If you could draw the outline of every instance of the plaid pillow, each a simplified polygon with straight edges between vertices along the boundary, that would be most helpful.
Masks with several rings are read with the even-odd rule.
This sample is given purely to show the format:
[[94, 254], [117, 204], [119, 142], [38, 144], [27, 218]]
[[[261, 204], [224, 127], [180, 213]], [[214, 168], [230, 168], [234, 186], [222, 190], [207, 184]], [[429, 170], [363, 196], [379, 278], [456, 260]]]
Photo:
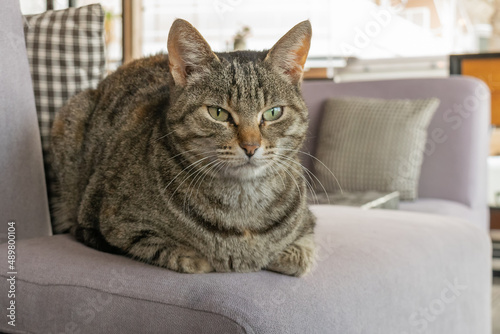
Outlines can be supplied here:
[[51, 159], [49, 149], [50, 130], [57, 111], [63, 106], [70, 97], [83, 90], [96, 86], [105, 73], [104, 23], [104, 12], [99, 4], [93, 4], [85, 7], [46, 12], [38, 15], [25, 16], [25, 22], [24, 26], [26, 45], [33, 84], [41, 136], [49, 200], [53, 193], [54, 175], [50, 165]]

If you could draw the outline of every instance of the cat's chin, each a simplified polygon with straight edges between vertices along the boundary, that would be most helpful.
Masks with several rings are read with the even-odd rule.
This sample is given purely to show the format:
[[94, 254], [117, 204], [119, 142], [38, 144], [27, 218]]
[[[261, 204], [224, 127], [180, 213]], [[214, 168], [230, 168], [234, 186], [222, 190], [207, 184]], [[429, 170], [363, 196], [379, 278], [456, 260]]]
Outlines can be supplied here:
[[224, 176], [228, 178], [233, 178], [243, 180], [251, 180], [263, 176], [266, 170], [265, 166], [246, 163], [246, 164], [225, 169]]

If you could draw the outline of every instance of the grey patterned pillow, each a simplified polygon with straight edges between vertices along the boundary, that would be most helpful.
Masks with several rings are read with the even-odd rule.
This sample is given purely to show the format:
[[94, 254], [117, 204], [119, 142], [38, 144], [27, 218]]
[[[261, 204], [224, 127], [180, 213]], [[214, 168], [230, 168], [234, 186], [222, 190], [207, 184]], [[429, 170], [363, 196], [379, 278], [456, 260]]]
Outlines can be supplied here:
[[[325, 107], [320, 128], [317, 156], [334, 174], [344, 191], [366, 191], [373, 190], [383, 192], [399, 191], [401, 200], [415, 200], [418, 195], [418, 184], [427, 135], [427, 127], [440, 102], [437, 98], [417, 100], [391, 100], [351, 97], [347, 98], [328, 100]], [[330, 172], [320, 165], [315, 167], [318, 178], [329, 193], [338, 191], [339, 187]]]
[[91, 87], [95, 87], [105, 74], [104, 21], [104, 12], [99, 4], [56, 11], [49, 11], [36, 15], [25, 16], [24, 32], [34, 91], [40, 129], [44, 159], [45, 170], [49, 195], [49, 201], [53, 190], [54, 178], [50, 163], [49, 143], [50, 131], [56, 113], [70, 97], [81, 91]]

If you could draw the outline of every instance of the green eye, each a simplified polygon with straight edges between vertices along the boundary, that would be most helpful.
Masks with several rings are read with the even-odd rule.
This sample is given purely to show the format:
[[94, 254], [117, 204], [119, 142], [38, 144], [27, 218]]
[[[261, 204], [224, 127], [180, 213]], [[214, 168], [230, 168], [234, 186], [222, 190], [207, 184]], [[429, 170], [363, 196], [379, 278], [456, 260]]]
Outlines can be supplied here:
[[224, 110], [224, 109], [219, 107], [209, 106], [208, 109], [208, 111], [212, 118], [213, 118], [216, 120], [224, 122], [229, 120], [229, 115], [228, 111]]
[[282, 113], [282, 107], [274, 107], [265, 111], [262, 116], [265, 121], [272, 121], [276, 120], [281, 117]]

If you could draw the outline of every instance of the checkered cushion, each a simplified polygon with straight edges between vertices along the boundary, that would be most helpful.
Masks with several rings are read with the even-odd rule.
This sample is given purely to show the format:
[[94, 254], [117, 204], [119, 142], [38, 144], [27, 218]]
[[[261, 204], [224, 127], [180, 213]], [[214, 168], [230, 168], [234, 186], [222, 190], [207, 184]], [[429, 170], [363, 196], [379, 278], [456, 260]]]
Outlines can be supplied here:
[[[366, 191], [373, 190], [383, 192], [399, 191], [401, 200], [415, 200], [418, 194], [418, 184], [427, 135], [427, 127], [440, 102], [437, 98], [418, 100], [391, 100], [360, 98], [354, 97], [341, 99], [329, 99], [326, 104], [320, 128], [317, 156], [335, 175], [344, 191]], [[324, 167], [319, 165], [315, 168], [319, 179], [329, 193], [338, 191], [339, 187], [331, 173]]]
[[85, 89], [96, 86], [105, 73], [104, 29], [104, 13], [99, 3], [79, 8], [72, 8], [56, 11], [50, 11], [37, 15], [25, 16], [25, 34], [26, 44], [33, 84], [41, 136], [47, 182], [50, 195], [53, 191], [53, 172], [50, 165], [49, 140], [51, 126], [57, 111], [73, 95]]

